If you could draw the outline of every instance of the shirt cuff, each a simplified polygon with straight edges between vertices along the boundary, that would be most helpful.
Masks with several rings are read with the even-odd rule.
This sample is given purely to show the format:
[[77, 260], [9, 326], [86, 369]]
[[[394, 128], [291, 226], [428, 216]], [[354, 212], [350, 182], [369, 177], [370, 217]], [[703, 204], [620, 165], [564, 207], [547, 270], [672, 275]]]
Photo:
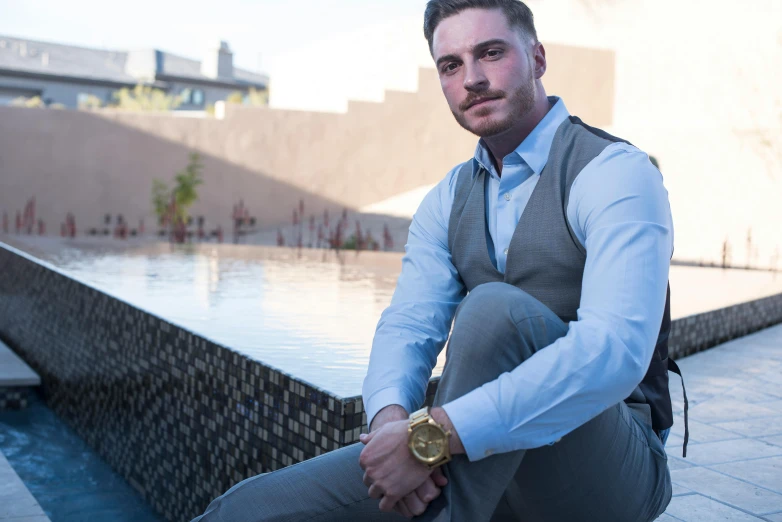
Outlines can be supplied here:
[[406, 393], [400, 388], [391, 387], [385, 388], [373, 393], [369, 398], [364, 401], [364, 404], [367, 417], [367, 429], [371, 426], [372, 421], [378, 412], [387, 406], [394, 404], [402, 406], [410, 415], [415, 407], [407, 397]]
[[495, 454], [507, 451], [498, 444], [498, 440], [507, 438], [500, 415], [493, 402], [484, 389], [480, 387], [443, 406], [459, 437], [470, 461], [477, 461]]

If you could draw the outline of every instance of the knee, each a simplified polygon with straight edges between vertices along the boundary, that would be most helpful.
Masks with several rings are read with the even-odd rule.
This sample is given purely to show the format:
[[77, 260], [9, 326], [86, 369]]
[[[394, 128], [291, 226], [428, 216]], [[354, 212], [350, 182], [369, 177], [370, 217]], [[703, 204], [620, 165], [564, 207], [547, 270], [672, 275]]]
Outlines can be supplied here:
[[495, 355], [501, 349], [512, 349], [517, 343], [519, 336], [524, 336], [527, 329], [518, 329], [519, 318], [540, 315], [545, 306], [524, 291], [505, 283], [487, 283], [474, 288], [462, 302], [457, 312], [452, 335], [449, 344], [449, 352], [452, 356], [457, 351], [460, 358], [486, 358], [489, 347]]
[[547, 312], [553, 314], [549, 309], [539, 301], [526, 292], [512, 285], [501, 282], [492, 282], [477, 286], [467, 295], [461, 304], [457, 313], [457, 321], [462, 315], [473, 319], [479, 317], [482, 321], [486, 321], [493, 326], [506, 326], [523, 318]]

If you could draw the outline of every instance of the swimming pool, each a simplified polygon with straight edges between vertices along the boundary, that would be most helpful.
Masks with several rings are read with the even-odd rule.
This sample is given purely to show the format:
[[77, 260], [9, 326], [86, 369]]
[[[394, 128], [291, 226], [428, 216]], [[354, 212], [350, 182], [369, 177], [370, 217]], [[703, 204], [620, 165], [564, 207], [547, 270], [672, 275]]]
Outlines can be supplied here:
[[[6, 236], [6, 242], [64, 270], [69, 275], [142, 309], [344, 398], [359, 395], [368, 363], [374, 331], [381, 312], [390, 302], [401, 265], [401, 253], [345, 252], [339, 257], [332, 251], [236, 245], [171, 245], [164, 243], [101, 241], [88, 239], [72, 241], [49, 238]], [[782, 274], [746, 270], [672, 266], [670, 274], [672, 319], [680, 318], [775, 294], [782, 293]], [[445, 353], [439, 356], [433, 375], [441, 375]]]
[[42, 401], [34, 395], [28, 408], [17, 411], [0, 411], [0, 449], [30, 491], [53, 522], [164, 522], [121, 476], [116, 473]]

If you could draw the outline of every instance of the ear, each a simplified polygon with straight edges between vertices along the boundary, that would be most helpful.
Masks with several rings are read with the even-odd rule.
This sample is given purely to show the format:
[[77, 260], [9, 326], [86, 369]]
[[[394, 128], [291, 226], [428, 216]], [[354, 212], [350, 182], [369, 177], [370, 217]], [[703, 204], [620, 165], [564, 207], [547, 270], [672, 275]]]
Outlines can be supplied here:
[[543, 77], [547, 69], [546, 52], [542, 43], [538, 42], [533, 44], [532, 53], [532, 60], [534, 64], [534, 78], [537, 80]]

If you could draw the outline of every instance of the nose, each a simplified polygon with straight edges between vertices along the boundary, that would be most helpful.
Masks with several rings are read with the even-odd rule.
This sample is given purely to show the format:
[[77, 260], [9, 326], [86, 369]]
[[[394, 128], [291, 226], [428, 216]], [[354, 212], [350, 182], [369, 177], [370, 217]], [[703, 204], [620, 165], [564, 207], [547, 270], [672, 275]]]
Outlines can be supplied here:
[[465, 71], [463, 85], [466, 90], [471, 91], [482, 91], [488, 88], [489, 83], [479, 62], [473, 62], [471, 63], [464, 63], [464, 69]]

